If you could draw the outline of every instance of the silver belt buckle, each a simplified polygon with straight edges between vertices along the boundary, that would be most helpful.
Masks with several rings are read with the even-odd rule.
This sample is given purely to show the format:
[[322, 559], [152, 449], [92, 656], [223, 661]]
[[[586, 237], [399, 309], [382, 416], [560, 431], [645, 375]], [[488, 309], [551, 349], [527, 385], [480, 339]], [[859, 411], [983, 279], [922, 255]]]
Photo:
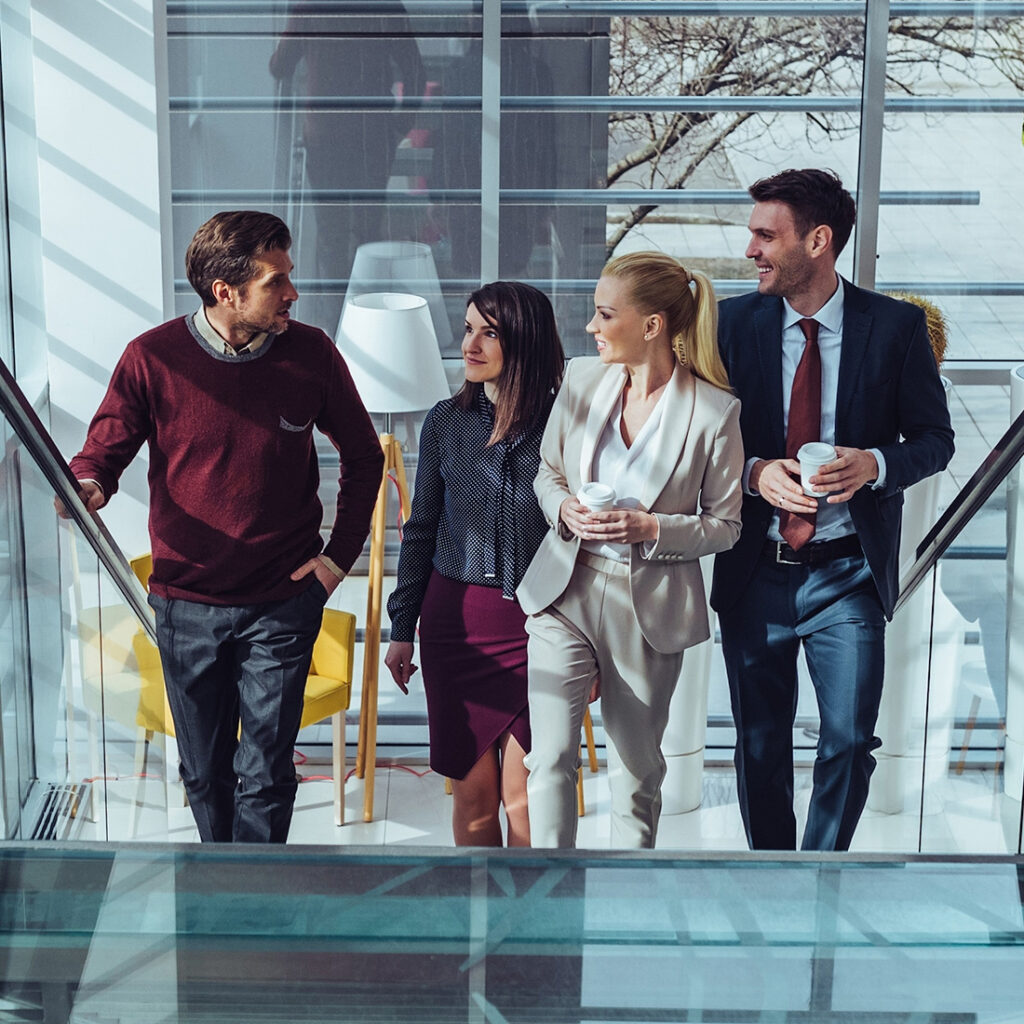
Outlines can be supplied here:
[[786, 545], [784, 541], [777, 541], [773, 543], [775, 547], [775, 559], [776, 564], [789, 565], [799, 565], [803, 564], [802, 562], [790, 560], [783, 557], [783, 549]]

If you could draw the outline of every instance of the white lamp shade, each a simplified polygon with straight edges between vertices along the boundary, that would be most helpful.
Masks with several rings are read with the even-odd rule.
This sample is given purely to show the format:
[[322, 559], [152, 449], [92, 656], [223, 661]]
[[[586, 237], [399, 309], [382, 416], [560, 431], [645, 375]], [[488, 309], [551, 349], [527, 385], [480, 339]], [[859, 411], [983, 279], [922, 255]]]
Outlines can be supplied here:
[[452, 327], [444, 302], [431, 247], [426, 243], [398, 240], [365, 242], [357, 247], [345, 296], [345, 305], [358, 295], [374, 292], [398, 292], [418, 295], [426, 300], [437, 337], [443, 340], [446, 347], [450, 343]]
[[372, 292], [350, 298], [344, 308], [339, 327], [338, 342], [366, 408], [371, 412], [402, 413], [428, 409], [450, 394], [427, 302], [423, 297], [401, 292]]

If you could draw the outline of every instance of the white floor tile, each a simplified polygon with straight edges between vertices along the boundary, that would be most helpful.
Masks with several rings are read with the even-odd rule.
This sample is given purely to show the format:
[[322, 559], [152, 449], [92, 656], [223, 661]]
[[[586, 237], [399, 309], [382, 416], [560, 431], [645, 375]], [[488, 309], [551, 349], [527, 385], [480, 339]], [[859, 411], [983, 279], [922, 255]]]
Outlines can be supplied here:
[[[445, 794], [444, 780], [423, 764], [380, 764], [375, 775], [374, 820], [366, 822], [363, 815], [364, 782], [351, 774], [347, 781], [345, 825], [335, 826], [330, 766], [313, 761], [299, 766], [304, 779], [299, 785], [289, 843], [319, 845], [453, 847], [451, 797]], [[890, 814], [866, 809], [853, 842], [853, 853], [917, 853], [1003, 854], [1017, 852], [1021, 826], [1021, 804], [1003, 795], [1000, 775], [989, 770], [969, 770], [958, 776], [954, 772], [930, 782], [923, 820], [919, 814], [919, 799], [907, 801], [902, 813]], [[161, 777], [148, 778], [141, 789], [137, 779], [127, 776], [96, 786], [95, 814], [83, 822], [78, 839], [188, 843], [199, 841], [179, 784], [167, 785]], [[705, 768], [702, 806], [685, 814], [661, 816], [657, 849], [687, 851], [744, 851], [746, 843], [736, 797], [735, 778], [731, 766], [710, 765]], [[584, 770], [585, 815], [579, 819], [577, 848], [599, 850], [612, 847], [611, 819], [606, 767], [602, 764], [597, 774]], [[803, 827], [810, 790], [810, 769], [800, 767], [796, 773], [796, 807], [799, 829]]]

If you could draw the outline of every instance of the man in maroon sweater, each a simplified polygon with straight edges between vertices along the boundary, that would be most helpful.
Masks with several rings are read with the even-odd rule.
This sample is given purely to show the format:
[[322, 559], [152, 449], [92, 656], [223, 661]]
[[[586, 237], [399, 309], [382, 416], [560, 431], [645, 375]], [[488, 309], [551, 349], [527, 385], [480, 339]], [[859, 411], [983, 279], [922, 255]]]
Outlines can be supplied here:
[[[296, 792], [293, 749], [301, 717], [304, 687], [325, 602], [361, 552], [381, 478], [383, 459], [378, 438], [338, 349], [321, 330], [290, 320], [290, 307], [298, 296], [291, 282], [290, 235], [285, 223], [268, 213], [237, 211], [217, 214], [197, 231], [186, 253], [187, 276], [203, 302], [196, 314], [170, 321], [132, 340], [119, 362], [81, 451], [70, 463], [90, 511], [102, 507], [116, 491], [118, 479], [144, 442], [149, 446], [150, 527], [153, 561], [150, 591], [166, 685], [176, 731], [184, 783], [202, 841], [285, 842]], [[341, 464], [336, 518], [326, 547], [320, 537], [319, 471], [313, 440], [314, 425], [336, 446]]]

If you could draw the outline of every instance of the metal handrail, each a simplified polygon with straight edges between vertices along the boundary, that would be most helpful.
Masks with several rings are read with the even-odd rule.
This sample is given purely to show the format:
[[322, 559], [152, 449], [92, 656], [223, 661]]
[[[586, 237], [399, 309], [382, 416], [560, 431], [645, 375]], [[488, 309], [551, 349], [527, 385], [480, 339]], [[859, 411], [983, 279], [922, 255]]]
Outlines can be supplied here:
[[[621, 205], [750, 205], [749, 191], [741, 189], [559, 188], [500, 188], [499, 199], [503, 204], [529, 205], [596, 206]], [[437, 187], [413, 192], [380, 188], [304, 189], [302, 203], [340, 205], [385, 204], [396, 206], [445, 204], [480, 205], [482, 189]], [[288, 202], [289, 190], [285, 188], [180, 188], [172, 190], [171, 197], [175, 206], [241, 204], [282, 205]], [[976, 190], [887, 190], [879, 194], [880, 205], [980, 205], [980, 192]]]
[[149, 607], [145, 590], [131, 568], [127, 559], [98, 515], [87, 510], [78, 493], [78, 484], [69, 467], [4, 361], [0, 357], [0, 405], [7, 420], [71, 517], [77, 525], [151, 640], [156, 644], [156, 634], [152, 611]]
[[905, 604], [932, 570], [937, 562], [1024, 455], [1024, 412], [1011, 425], [918, 546], [915, 560], [903, 577], [895, 607], [896, 612]]
[[[591, 18], [616, 16], [627, 17], [840, 17], [863, 18], [865, 0], [818, 0], [810, 10], [808, 0], [658, 0], [649, 3], [642, 0], [502, 0], [501, 9], [503, 15]], [[381, 0], [305, 0], [301, 11], [307, 16], [419, 16], [480, 15], [482, 8], [481, 0], [405, 0], [382, 10]], [[890, 17], [1018, 17], [1024, 10], [1024, 4], [1007, 0], [980, 5], [966, 4], [957, 0], [900, 0], [891, 6]], [[264, 16], [281, 16], [281, 0], [167, 0], [167, 17]]]
[[[862, 98], [858, 91], [843, 95], [732, 94], [724, 93], [657, 95], [503, 95], [500, 99], [501, 111], [517, 113], [600, 113], [639, 112], [702, 113], [735, 112], [859, 113]], [[168, 103], [171, 114], [254, 113], [288, 112], [297, 114], [446, 112], [481, 113], [482, 97], [474, 94], [404, 98], [399, 105], [391, 94], [379, 95], [286, 96], [268, 95], [197, 95], [171, 96]], [[887, 95], [881, 101], [886, 113], [1018, 113], [1021, 107], [1020, 96], [919, 96]]]
[[[1024, 296], [1024, 281], [997, 281], [931, 280], [914, 282], [883, 280], [876, 283], [876, 290], [883, 292], [911, 292], [930, 297], [942, 295], [965, 296]], [[550, 294], [592, 296], [596, 278], [539, 278], [523, 276], [520, 280]], [[965, 365], [986, 367], [971, 373], [997, 375], [998, 379], [973, 379], [971, 383], [1004, 384], [1005, 368], [998, 359], [981, 361], [952, 359], [944, 362], [944, 372], [955, 379], [955, 383], [961, 383]], [[345, 293], [351, 281], [347, 278], [293, 278], [292, 282], [302, 296], [330, 293]], [[712, 282], [716, 296], [739, 295], [756, 288], [756, 279], [751, 276], [744, 278], [713, 278]], [[440, 277], [443, 292], [461, 296], [468, 294], [478, 287], [480, 278]], [[174, 290], [177, 295], [195, 296], [194, 290], [186, 278], [175, 278]], [[382, 281], [381, 290], [394, 282]], [[1016, 364], [1019, 360], [1005, 360]], [[362, 284], [369, 284], [364, 278]]]

